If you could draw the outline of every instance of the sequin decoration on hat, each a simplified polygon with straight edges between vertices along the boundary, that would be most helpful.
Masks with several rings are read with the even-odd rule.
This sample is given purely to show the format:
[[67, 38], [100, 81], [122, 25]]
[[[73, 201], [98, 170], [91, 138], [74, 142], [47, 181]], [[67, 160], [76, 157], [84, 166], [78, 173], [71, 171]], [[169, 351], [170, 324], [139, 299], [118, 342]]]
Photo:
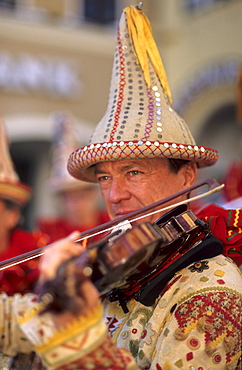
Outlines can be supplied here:
[[153, 38], [150, 24], [148, 19], [139, 7], [129, 6], [123, 10], [118, 29], [116, 50], [114, 60], [108, 106], [105, 114], [97, 126], [91, 139], [90, 144], [73, 152], [69, 157], [68, 170], [74, 177], [89, 181], [95, 181], [94, 170], [94, 164], [105, 161], [113, 161], [125, 159], [158, 158], [172, 158], [196, 161], [199, 167], [213, 165], [218, 159], [218, 152], [210, 148], [196, 145], [194, 140], [185, 122], [171, 107], [172, 99], [166, 75], [157, 47]]
[[74, 178], [68, 173], [67, 166], [67, 161], [70, 153], [77, 148], [80, 143], [77, 139], [79, 135], [78, 129], [73, 117], [69, 113], [58, 111], [53, 114], [53, 123], [52, 166], [50, 176], [47, 184], [50, 191], [57, 193], [67, 191], [74, 189], [79, 189], [94, 186], [85, 182], [78, 180]]
[[30, 199], [32, 194], [32, 188], [20, 182], [19, 177], [14, 168], [14, 166], [10, 155], [8, 143], [4, 125], [2, 118], [0, 116], [0, 199], [4, 199], [9, 200], [20, 205], [20, 206], [24, 206]]

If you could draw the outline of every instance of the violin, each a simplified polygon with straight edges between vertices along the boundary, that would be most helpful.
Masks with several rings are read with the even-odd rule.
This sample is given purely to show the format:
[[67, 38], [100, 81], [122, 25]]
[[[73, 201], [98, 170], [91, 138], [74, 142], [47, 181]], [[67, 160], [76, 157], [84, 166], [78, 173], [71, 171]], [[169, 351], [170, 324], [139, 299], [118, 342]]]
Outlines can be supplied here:
[[[85, 252], [80, 257], [76, 257], [62, 264], [57, 271], [56, 278], [38, 287], [40, 295], [45, 304], [46, 310], [58, 312], [68, 309], [73, 309], [74, 298], [78, 293], [78, 287], [81, 283], [81, 276], [90, 278], [102, 296], [106, 296], [111, 300], [119, 300], [121, 305], [129, 299], [126, 293], [127, 287], [136, 282], [134, 298], [147, 305], [152, 304], [150, 290], [152, 286], [152, 292], [157, 292], [178, 269], [185, 267], [190, 263], [222, 253], [223, 247], [218, 240], [213, 239], [206, 225], [196, 218], [193, 212], [187, 209], [186, 204], [220, 190], [225, 185], [219, 185], [215, 179], [209, 179], [201, 183], [183, 190], [175, 194], [136, 211], [82, 233], [82, 237], [77, 242], [104, 232], [116, 230], [96, 243], [91, 243]], [[46, 247], [36, 250], [0, 263], [0, 270], [8, 267], [42, 255]], [[188, 194], [205, 185], [210, 188], [207, 192], [171, 205], [161, 208], [163, 204], [170, 202], [184, 194]], [[147, 222], [135, 224], [135, 222], [150, 215], [169, 210], [169, 209], [177, 207], [166, 214], [154, 224]], [[120, 232], [119, 225], [123, 222], [127, 223], [127, 219], [131, 228]]]
[[[104, 244], [100, 247], [96, 249], [97, 253], [95, 262], [90, 267], [92, 270], [90, 277], [102, 296], [113, 288], [117, 288], [134, 279], [139, 280], [144, 273], [146, 275], [158, 267], [168, 256], [180, 251], [186, 242], [199, 232], [199, 226], [196, 222], [196, 217], [192, 211], [186, 209], [186, 205], [181, 205], [174, 210], [168, 213], [169, 219], [165, 222], [161, 219], [153, 224], [146, 222], [138, 224], [127, 230], [122, 235], [117, 237], [113, 242]], [[87, 253], [91, 253], [88, 249]]]
[[[207, 224], [198, 219], [192, 211], [187, 209], [187, 205], [182, 204], [163, 216], [155, 223], [145, 222], [134, 226], [118, 235], [112, 236], [88, 247], [86, 251], [79, 257], [75, 257], [64, 263], [59, 268], [55, 279], [50, 282], [46, 282], [39, 290], [41, 296], [44, 301], [49, 297], [45, 310], [59, 312], [71, 307], [80, 282], [80, 270], [84, 276], [89, 277], [98, 290], [101, 296], [106, 295], [111, 301], [119, 300], [125, 311], [125, 303], [129, 300], [123, 293], [134, 281], [138, 287], [138, 293], [133, 297], [145, 304], [145, 299], [137, 299], [147, 282], [152, 282], [154, 276], [159, 276], [158, 272], [163, 271], [162, 266], [167, 267], [171, 266], [172, 260], [177, 261], [182, 257], [183, 266], [185, 260], [191, 261], [187, 253], [193, 249], [193, 259], [197, 257], [194, 248], [195, 241], [203, 239], [209, 232]], [[216, 247], [209, 251], [209, 257], [222, 253], [223, 248], [221, 243], [217, 241]], [[67, 292], [70, 286], [76, 286], [76, 292]], [[176, 264], [176, 270], [182, 264]], [[168, 268], [169, 276], [172, 272]]]

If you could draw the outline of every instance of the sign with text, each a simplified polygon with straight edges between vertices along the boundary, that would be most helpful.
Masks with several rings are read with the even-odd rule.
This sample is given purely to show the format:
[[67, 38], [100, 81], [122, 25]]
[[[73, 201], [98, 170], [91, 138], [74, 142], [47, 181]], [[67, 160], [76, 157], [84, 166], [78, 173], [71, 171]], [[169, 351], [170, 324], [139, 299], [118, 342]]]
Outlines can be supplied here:
[[83, 85], [78, 74], [77, 66], [73, 63], [59, 59], [56, 59], [45, 56], [40, 56], [36, 57], [26, 53], [23, 53], [17, 56], [10, 55], [8, 52], [0, 51], [0, 90], [7, 92], [22, 94], [34, 93], [37, 94], [45, 94], [54, 98], [59, 98], [74, 99], [81, 96], [80, 95], [83, 91]]

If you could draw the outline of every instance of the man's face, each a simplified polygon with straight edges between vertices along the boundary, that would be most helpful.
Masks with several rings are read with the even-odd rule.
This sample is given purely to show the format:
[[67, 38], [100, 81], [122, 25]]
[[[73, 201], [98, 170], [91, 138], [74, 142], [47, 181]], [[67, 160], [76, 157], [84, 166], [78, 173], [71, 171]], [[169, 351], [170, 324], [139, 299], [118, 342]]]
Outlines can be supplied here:
[[[181, 168], [177, 174], [173, 173], [169, 168], [167, 159], [155, 159], [124, 160], [109, 162], [103, 162], [96, 165], [96, 177], [99, 182], [101, 190], [110, 218], [114, 219], [144, 207], [193, 185], [196, 175], [196, 165], [190, 163]], [[145, 221], [154, 222], [165, 212], [157, 214], [145, 218]], [[178, 202], [177, 198], [173, 203]]]

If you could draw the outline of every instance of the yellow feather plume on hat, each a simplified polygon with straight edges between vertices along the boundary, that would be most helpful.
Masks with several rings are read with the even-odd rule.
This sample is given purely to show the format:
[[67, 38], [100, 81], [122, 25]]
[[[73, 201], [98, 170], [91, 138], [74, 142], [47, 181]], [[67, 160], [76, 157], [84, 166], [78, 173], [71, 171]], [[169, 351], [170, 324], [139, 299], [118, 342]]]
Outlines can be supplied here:
[[164, 90], [168, 98], [170, 103], [172, 103], [172, 97], [166, 74], [160, 55], [153, 37], [152, 32], [151, 26], [149, 21], [145, 14], [137, 7], [131, 6], [124, 9], [126, 16], [130, 37], [134, 46], [135, 52], [140, 65], [144, 74], [144, 77], [149, 88], [151, 86], [149, 69], [148, 64], [148, 58], [149, 58], [157, 75]]

